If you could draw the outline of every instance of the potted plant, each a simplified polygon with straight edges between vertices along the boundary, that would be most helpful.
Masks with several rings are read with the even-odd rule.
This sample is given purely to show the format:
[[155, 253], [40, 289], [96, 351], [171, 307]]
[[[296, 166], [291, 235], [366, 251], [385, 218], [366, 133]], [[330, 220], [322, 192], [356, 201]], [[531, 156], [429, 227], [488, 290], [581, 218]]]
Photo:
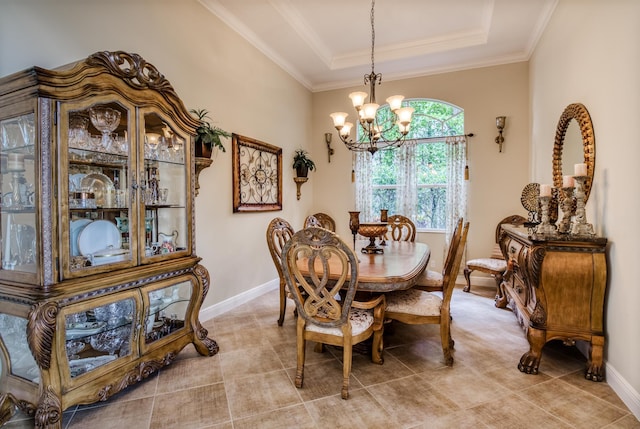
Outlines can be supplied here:
[[218, 148], [223, 152], [227, 152], [221, 140], [221, 137], [231, 137], [231, 134], [216, 126], [212, 126], [209, 121], [211, 119], [208, 115], [208, 111], [204, 109], [191, 109], [190, 112], [195, 115], [200, 122], [200, 126], [196, 128], [195, 151], [195, 156], [200, 157], [211, 158], [212, 153], [214, 148]]
[[307, 177], [309, 170], [315, 170], [315, 163], [308, 156], [308, 154], [305, 150], [299, 149], [295, 151], [293, 164], [293, 168], [296, 169], [296, 173], [297, 177]]

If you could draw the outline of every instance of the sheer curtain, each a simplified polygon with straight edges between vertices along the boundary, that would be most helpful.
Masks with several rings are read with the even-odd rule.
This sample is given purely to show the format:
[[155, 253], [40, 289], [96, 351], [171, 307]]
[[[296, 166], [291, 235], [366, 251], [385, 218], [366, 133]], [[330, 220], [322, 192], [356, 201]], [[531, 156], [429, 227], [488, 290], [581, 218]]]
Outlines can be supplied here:
[[368, 222], [372, 220], [372, 191], [371, 168], [371, 154], [367, 152], [354, 152], [355, 162], [356, 194], [356, 210], [360, 212], [360, 222]]
[[467, 158], [466, 154], [467, 146], [467, 137], [463, 135], [459, 136], [451, 136], [446, 138], [448, 164], [446, 201], [447, 207], [446, 230], [446, 247], [449, 243], [458, 219], [461, 217], [466, 219], [467, 211], [467, 183], [465, 179], [465, 170]]
[[396, 149], [396, 159], [398, 167], [396, 171], [396, 178], [400, 188], [396, 197], [396, 212], [391, 214], [400, 214], [415, 220], [416, 216], [417, 196], [417, 178], [415, 152], [417, 143], [414, 141], [406, 141], [400, 148]]

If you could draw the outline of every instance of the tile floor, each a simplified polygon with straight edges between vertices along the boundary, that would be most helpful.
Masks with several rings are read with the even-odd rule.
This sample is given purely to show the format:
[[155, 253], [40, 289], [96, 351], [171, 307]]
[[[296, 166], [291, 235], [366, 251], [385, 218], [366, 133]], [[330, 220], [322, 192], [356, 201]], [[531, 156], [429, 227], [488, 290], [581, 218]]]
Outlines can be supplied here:
[[[64, 413], [63, 429], [151, 428], [192, 429], [207, 428], [451, 428], [640, 428], [640, 424], [607, 384], [587, 381], [582, 376], [585, 360], [576, 349], [551, 342], [545, 347], [538, 376], [521, 374], [516, 367], [519, 358], [528, 348], [526, 340], [512, 313], [493, 306], [492, 289], [477, 288], [469, 294], [456, 289], [452, 303], [452, 336], [456, 340], [453, 368], [444, 367], [437, 326], [389, 325], [385, 333], [385, 364], [380, 366], [371, 363], [366, 355], [354, 354], [349, 400], [340, 399], [341, 375], [340, 351], [330, 348], [323, 354], [308, 351], [304, 388], [296, 389], [292, 381], [295, 373], [295, 325], [290, 300], [284, 327], [277, 327], [278, 291], [270, 292], [231, 312], [203, 323], [221, 348], [215, 357], [200, 357], [191, 345], [181, 352], [177, 360], [148, 379], [102, 403], [71, 408]], [[17, 414], [5, 427], [10, 428], [33, 427], [33, 421]]]

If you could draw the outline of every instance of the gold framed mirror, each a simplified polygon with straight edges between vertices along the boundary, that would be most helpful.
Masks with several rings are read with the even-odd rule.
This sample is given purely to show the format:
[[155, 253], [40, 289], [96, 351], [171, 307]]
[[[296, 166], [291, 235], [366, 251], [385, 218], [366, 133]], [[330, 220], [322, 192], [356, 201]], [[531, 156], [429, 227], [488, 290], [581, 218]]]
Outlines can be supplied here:
[[556, 131], [553, 154], [553, 183], [555, 188], [561, 188], [563, 183], [563, 175], [574, 175], [574, 163], [586, 163], [588, 179], [585, 184], [585, 203], [589, 198], [595, 166], [595, 138], [591, 118], [585, 106], [579, 103], [574, 103], [567, 106], [563, 112], [558, 122]]

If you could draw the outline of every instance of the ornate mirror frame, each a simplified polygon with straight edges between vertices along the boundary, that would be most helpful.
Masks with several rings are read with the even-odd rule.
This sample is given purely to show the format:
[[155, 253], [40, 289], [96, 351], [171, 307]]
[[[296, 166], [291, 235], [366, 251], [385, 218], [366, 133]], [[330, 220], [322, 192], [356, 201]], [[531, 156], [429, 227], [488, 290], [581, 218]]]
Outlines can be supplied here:
[[562, 156], [564, 140], [567, 129], [572, 119], [576, 120], [579, 126], [583, 144], [584, 162], [587, 166], [587, 173], [588, 179], [585, 184], [585, 203], [588, 199], [591, 188], [595, 166], [595, 138], [591, 118], [588, 111], [585, 106], [579, 103], [574, 103], [567, 106], [563, 112], [557, 124], [553, 154], [553, 179], [554, 187], [561, 188], [563, 181]]

